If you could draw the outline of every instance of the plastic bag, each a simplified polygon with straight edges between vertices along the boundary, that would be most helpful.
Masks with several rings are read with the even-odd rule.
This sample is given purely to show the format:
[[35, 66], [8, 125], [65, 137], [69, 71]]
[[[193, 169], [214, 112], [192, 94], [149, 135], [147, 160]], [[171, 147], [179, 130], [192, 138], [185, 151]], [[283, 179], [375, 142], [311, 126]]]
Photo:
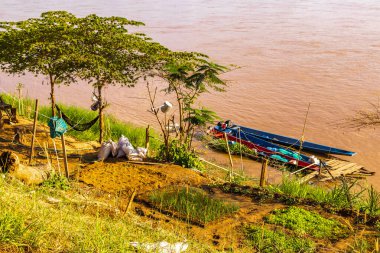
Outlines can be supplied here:
[[98, 153], [98, 159], [102, 161], [108, 158], [112, 151], [112, 143], [111, 145], [110, 141], [106, 141], [108, 142], [103, 142], [100, 149]]
[[147, 149], [146, 148], [138, 147], [137, 150], [138, 153], [141, 158], [146, 158], [147, 153]]
[[124, 152], [126, 155], [127, 156], [131, 155], [130, 154], [135, 152], [135, 150], [132, 145], [123, 145], [122, 148]]
[[117, 156], [115, 157], [120, 158], [126, 156], [126, 154], [123, 149], [124, 144], [125, 145], [127, 146], [131, 145], [128, 139], [129, 138], [127, 138], [123, 135], [119, 138], [118, 145], [118, 149]]
[[116, 157], [118, 153], [119, 148], [117, 143], [112, 141], [111, 142], [111, 152], [113, 157]]

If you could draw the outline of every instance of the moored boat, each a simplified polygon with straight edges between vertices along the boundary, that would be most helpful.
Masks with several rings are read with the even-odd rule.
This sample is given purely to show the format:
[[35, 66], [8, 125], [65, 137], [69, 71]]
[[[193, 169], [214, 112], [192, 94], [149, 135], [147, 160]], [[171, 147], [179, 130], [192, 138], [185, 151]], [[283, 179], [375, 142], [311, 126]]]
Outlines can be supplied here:
[[290, 149], [285, 148], [275, 144], [246, 134], [242, 132], [238, 133], [238, 128], [224, 128], [220, 126], [215, 126], [213, 130], [213, 135], [218, 138], [223, 138], [225, 132], [228, 140], [236, 142], [241, 143], [251, 149], [255, 149], [259, 154], [268, 158], [282, 162], [286, 164], [292, 165], [300, 167], [306, 167], [313, 170], [319, 170], [319, 165], [313, 163], [311, 157], [304, 155]]
[[[241, 133], [243, 133], [247, 136], [251, 136], [270, 142], [290, 147], [297, 149], [299, 149], [301, 145], [301, 141], [298, 139], [271, 133], [250, 128], [238, 125], [235, 125], [231, 128], [240, 128]], [[333, 147], [306, 141], [302, 142], [302, 150], [328, 155], [332, 154], [339, 155], [352, 156], [356, 154], [355, 152], [341, 149]]]

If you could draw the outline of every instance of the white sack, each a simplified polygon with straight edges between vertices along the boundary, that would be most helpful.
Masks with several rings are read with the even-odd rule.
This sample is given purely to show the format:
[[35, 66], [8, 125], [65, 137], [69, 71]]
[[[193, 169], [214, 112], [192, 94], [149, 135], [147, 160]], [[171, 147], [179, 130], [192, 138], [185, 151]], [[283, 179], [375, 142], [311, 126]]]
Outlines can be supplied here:
[[98, 159], [102, 161], [108, 158], [111, 153], [112, 146], [110, 142], [108, 141], [103, 143], [102, 143], [101, 147], [98, 153]]

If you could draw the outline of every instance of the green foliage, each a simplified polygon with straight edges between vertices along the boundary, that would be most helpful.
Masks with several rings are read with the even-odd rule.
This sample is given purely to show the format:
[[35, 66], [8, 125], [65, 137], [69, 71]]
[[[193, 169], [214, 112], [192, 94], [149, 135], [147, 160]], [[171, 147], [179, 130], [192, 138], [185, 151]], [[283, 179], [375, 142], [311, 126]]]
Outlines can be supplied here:
[[[236, 155], [240, 155], [241, 152], [243, 155], [244, 156], [256, 156], [257, 154], [257, 152], [255, 150], [251, 149], [244, 145], [242, 144], [240, 147], [240, 143], [236, 142], [230, 142], [229, 140], [229, 146], [231, 154]], [[216, 150], [220, 151], [227, 152], [227, 148], [225, 140], [221, 139], [213, 139], [207, 144], [211, 147]]]
[[265, 217], [266, 222], [269, 223], [283, 226], [284, 227], [293, 230], [297, 235], [301, 236], [310, 235], [316, 238], [329, 238], [329, 239], [342, 237], [346, 237], [347, 229], [341, 224], [337, 220], [327, 219], [316, 213], [308, 211], [304, 209], [292, 206], [286, 209], [275, 210], [269, 215]]
[[0, 214], [0, 243], [12, 244], [15, 245], [27, 248], [35, 248], [38, 243], [38, 239], [42, 234], [42, 227], [38, 223], [34, 222], [27, 221], [25, 216], [18, 213], [8, 212], [3, 210]]
[[27, 71], [37, 74], [50, 76], [52, 84], [57, 83], [72, 83], [75, 79], [75, 72], [79, 64], [80, 56], [76, 46], [78, 45], [75, 35], [77, 18], [73, 15], [65, 11], [49, 11], [41, 14], [41, 18], [31, 18], [23, 21], [13, 22], [0, 22], [1, 31], [0, 32], [0, 48], [3, 48], [0, 52], [0, 66], [2, 70], [12, 73], [23, 73]]
[[[159, 76], [168, 82], [168, 86], [163, 90], [168, 94], [172, 94], [175, 96], [178, 108], [179, 127], [178, 140], [181, 144], [187, 144], [187, 149], [191, 150], [193, 136], [196, 128], [205, 126], [206, 124], [214, 121], [217, 117], [215, 113], [205, 108], [195, 108], [194, 105], [200, 95], [212, 89], [218, 91], [223, 91], [226, 83], [217, 76], [228, 69], [227, 68], [208, 61], [206, 60], [207, 56], [202, 55], [195, 53], [174, 53], [170, 54], [168, 61], [164, 64]], [[160, 120], [158, 116], [158, 111], [152, 111], [161, 127], [166, 145], [168, 145], [170, 132], [166, 131], [168, 122]], [[148, 86], [148, 90], [152, 106], [154, 107], [155, 94], [152, 95]]]
[[216, 220], [228, 214], [235, 212], [239, 209], [237, 206], [209, 197], [207, 193], [202, 190], [194, 188], [184, 188], [158, 191], [151, 193], [149, 196], [150, 201], [152, 202], [161, 209], [178, 212], [183, 217], [189, 220], [205, 223]]
[[53, 173], [46, 181], [44, 181], [42, 185], [46, 187], [58, 189], [64, 190], [68, 190], [70, 188], [70, 184], [67, 178], [57, 173]]
[[254, 226], [247, 226], [244, 230], [246, 236], [250, 245], [258, 252], [268, 253], [277, 252], [284, 252], [288, 253], [295, 252], [315, 252], [315, 245], [313, 241], [309, 239], [305, 238], [300, 238], [296, 236], [280, 231], [276, 230], [270, 230], [262, 227]]
[[[169, 147], [167, 147], [163, 144], [160, 146], [157, 157], [160, 160], [165, 160], [171, 162], [173, 162], [178, 165], [182, 166], [186, 168], [192, 168], [200, 170], [204, 170], [204, 166], [197, 155], [196, 155], [194, 151], [188, 151], [187, 144], [182, 144], [179, 142], [175, 140], [174, 140], [169, 143]], [[166, 153], [168, 150], [168, 158]]]
[[363, 204], [362, 209], [363, 209], [368, 213], [371, 215], [375, 215], [379, 214], [380, 208], [380, 193], [376, 191], [372, 185], [367, 190], [367, 194], [368, 194], [367, 198]]
[[269, 187], [268, 189], [271, 191], [281, 193], [289, 196], [295, 198], [307, 198], [312, 199], [320, 203], [328, 204], [334, 207], [340, 208], [344, 208], [359, 207], [362, 196], [363, 190], [355, 191], [354, 192], [353, 188], [357, 182], [348, 183], [343, 180], [341, 184], [335, 186], [331, 189], [324, 188], [301, 183], [294, 177], [284, 177], [282, 181], [279, 185]]
[[187, 122], [193, 126], [206, 126], [206, 124], [212, 122], [217, 121], [218, 117], [215, 112], [212, 111], [205, 108], [196, 109], [192, 108], [185, 108], [184, 111], [187, 112], [187, 116], [184, 119], [185, 122]]

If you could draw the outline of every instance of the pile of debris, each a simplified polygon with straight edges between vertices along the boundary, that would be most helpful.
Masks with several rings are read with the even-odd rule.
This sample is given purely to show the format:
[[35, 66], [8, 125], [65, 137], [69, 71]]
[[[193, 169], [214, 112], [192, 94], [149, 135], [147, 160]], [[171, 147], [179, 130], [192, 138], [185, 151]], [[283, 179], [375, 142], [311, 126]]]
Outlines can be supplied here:
[[145, 159], [147, 155], [147, 148], [137, 147], [136, 150], [130, 142], [128, 138], [122, 135], [119, 139], [117, 143], [111, 140], [102, 143], [101, 147], [98, 153], [98, 160], [103, 161], [112, 155], [112, 157], [121, 158], [125, 157], [129, 160], [136, 161], [143, 161], [144, 157]]

